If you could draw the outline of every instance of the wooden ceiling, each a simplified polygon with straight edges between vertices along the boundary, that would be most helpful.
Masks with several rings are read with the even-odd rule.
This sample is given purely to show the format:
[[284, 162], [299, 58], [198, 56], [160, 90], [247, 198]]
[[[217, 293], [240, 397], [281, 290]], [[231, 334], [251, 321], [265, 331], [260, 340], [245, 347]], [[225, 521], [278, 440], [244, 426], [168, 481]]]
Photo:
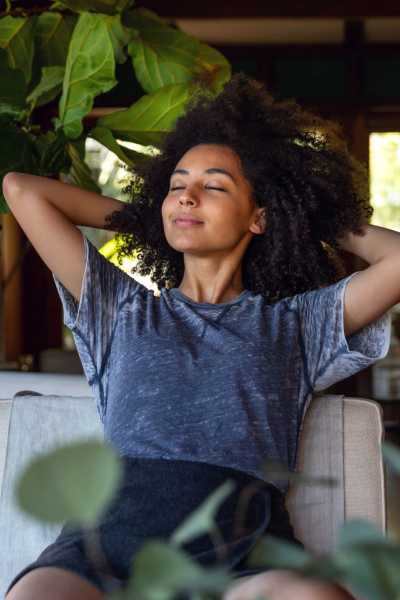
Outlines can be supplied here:
[[[346, 19], [353, 18], [390, 17], [400, 17], [400, 3], [396, 0], [384, 0], [367, 3], [363, 0], [338, 0], [327, 2], [319, 0], [281, 0], [277, 2], [269, 2], [265, 0], [223, 0], [219, 2], [215, 0], [202, 0], [198, 2], [191, 0], [136, 0], [136, 6], [142, 6], [153, 10], [162, 17], [197, 18], [203, 18], [214, 19], [218, 18], [263, 17], [281, 17], [302, 18], [307, 17], [340, 18]], [[12, 4], [13, 10], [22, 7], [32, 11], [36, 8], [48, 7], [54, 2], [51, 0], [14, 0]], [[0, 0], [0, 11], [5, 10], [5, 0]]]
[[329, 2], [321, 2], [321, 0], [281, 0], [277, 2], [269, 2], [265, 0], [223, 0], [219, 2], [212, 0], [202, 0], [198, 2], [185, 0], [138, 0], [135, 6], [143, 6], [155, 11], [159, 15], [163, 17], [196, 18], [210, 18], [208, 19], [235, 17], [281, 17], [302, 18], [307, 17], [344, 18], [392, 17], [400, 16], [400, 3], [396, 0], [385, 0], [368, 3], [363, 0], [337, 0]]

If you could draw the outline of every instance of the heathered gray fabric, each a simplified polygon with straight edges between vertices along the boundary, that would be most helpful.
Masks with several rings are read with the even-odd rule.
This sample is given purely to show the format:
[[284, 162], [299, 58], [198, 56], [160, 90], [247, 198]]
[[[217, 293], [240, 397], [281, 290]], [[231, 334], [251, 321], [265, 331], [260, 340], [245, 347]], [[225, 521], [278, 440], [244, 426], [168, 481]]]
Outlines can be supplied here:
[[[345, 286], [354, 273], [332, 285], [286, 298], [268, 305], [261, 294], [246, 290], [231, 301], [218, 304], [197, 303], [181, 293], [179, 289], [162, 288], [159, 297], [106, 259], [84, 235], [86, 263], [81, 298], [79, 304], [53, 273], [64, 311], [64, 322], [71, 330], [104, 427], [104, 436], [122, 455], [199, 461], [235, 468], [272, 482], [263, 469], [263, 462], [266, 458], [283, 462], [293, 471], [296, 463], [297, 442], [303, 418], [314, 391], [321, 390], [367, 367], [387, 355], [390, 342], [390, 312], [346, 339], [343, 327], [343, 301]], [[287, 480], [274, 482], [284, 493], [288, 489]]]

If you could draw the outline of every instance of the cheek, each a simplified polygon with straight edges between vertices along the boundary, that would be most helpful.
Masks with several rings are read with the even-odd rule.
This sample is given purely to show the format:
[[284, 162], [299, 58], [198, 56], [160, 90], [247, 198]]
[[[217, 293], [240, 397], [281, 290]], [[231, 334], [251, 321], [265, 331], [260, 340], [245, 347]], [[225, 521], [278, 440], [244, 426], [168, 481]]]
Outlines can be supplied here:
[[171, 201], [170, 203], [170, 198], [167, 196], [166, 196], [162, 203], [161, 208], [161, 214], [163, 219], [165, 219], [171, 207], [170, 208]]

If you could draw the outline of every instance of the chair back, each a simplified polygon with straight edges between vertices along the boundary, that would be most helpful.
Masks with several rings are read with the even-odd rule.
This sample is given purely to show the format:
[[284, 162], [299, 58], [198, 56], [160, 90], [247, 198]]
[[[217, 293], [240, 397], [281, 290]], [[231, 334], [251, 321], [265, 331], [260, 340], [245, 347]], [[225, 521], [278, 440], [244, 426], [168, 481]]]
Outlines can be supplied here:
[[337, 485], [331, 487], [321, 484], [292, 483], [287, 494], [286, 502], [295, 534], [311, 553], [320, 554], [332, 551], [336, 545], [338, 530], [343, 522], [351, 519], [362, 518], [370, 521], [386, 533], [387, 527], [385, 481], [385, 472], [381, 449], [384, 437], [383, 414], [382, 406], [370, 399], [347, 397], [340, 395], [315, 395], [307, 408], [300, 436], [297, 456], [296, 471], [315, 478], [328, 477], [337, 480]]

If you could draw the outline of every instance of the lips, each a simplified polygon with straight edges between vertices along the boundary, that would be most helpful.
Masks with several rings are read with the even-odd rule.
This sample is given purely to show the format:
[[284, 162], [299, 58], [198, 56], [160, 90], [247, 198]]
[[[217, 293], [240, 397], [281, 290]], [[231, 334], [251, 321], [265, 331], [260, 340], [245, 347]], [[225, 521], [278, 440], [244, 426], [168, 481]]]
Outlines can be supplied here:
[[174, 219], [174, 222], [185, 222], [192, 223], [196, 223], [198, 224], [203, 222], [197, 219], [186, 217], [178, 217]]
[[175, 222], [182, 223], [187, 223], [200, 224], [201, 222], [196, 220], [188, 219], [176, 219]]

